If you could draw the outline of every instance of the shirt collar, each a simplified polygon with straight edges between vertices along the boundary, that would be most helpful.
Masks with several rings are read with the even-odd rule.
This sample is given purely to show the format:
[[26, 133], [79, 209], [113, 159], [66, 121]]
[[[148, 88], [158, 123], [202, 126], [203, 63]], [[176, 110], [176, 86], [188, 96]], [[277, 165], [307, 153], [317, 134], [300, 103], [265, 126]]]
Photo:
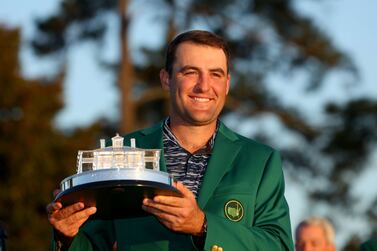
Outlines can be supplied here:
[[[220, 124], [218, 119], [216, 123], [216, 128], [214, 133], [204, 147], [198, 150], [194, 153], [192, 154], [211, 154], [213, 149], [215, 138]], [[185, 148], [181, 147], [178, 140], [175, 136], [171, 130], [170, 125], [170, 117], [167, 117], [164, 122], [163, 127], [163, 131], [164, 137], [166, 137], [170, 140], [175, 144], [181, 148], [183, 149]]]

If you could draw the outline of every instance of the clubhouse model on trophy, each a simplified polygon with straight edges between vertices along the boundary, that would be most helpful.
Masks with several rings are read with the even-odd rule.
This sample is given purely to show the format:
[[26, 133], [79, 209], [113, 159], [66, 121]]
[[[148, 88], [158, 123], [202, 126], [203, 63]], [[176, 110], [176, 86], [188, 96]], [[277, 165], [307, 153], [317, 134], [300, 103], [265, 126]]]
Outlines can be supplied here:
[[110, 219], [136, 217], [146, 216], [146, 212], [141, 209], [143, 199], [147, 197], [152, 198], [156, 195], [160, 195], [181, 196], [180, 192], [173, 186], [173, 179], [168, 173], [160, 171], [160, 155], [161, 151], [158, 149], [146, 149], [136, 148], [136, 144], [135, 139], [131, 139], [130, 146], [124, 146], [123, 141], [125, 139], [117, 134], [112, 140], [112, 146], [106, 147], [104, 138], [100, 140], [100, 148], [98, 149], [83, 151], [78, 151], [77, 162], [77, 174], [68, 177], [63, 180], [60, 185], [61, 190], [54, 201], [59, 201], [65, 206], [79, 202], [83, 202], [86, 207], [93, 206], [97, 206], [97, 212], [89, 218], [92, 219]]

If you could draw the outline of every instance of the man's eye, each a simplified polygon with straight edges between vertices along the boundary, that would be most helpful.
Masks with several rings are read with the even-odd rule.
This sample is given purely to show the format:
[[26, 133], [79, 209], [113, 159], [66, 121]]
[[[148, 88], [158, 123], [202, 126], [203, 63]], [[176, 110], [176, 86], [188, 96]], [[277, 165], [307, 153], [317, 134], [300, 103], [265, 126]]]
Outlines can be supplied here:
[[194, 75], [198, 72], [194, 71], [188, 71], [184, 72], [184, 75]]
[[216, 78], [221, 78], [223, 75], [219, 72], [212, 72], [211, 75]]

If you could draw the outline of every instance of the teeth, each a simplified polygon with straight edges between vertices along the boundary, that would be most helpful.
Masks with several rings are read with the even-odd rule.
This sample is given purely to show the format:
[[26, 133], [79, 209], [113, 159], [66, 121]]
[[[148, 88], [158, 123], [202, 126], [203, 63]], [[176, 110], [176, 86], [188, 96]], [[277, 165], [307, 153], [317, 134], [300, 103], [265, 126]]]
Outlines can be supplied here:
[[200, 102], [207, 102], [211, 99], [205, 98], [204, 98], [194, 97], [194, 100]]

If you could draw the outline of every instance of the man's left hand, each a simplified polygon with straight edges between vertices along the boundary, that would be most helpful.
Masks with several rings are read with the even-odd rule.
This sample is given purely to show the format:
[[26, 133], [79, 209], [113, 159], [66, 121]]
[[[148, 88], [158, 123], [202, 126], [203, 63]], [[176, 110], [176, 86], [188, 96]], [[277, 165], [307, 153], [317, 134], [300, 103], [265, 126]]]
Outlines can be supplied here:
[[180, 182], [177, 182], [175, 186], [178, 190], [182, 193], [183, 197], [164, 196], [156, 196], [152, 199], [147, 198], [143, 200], [143, 204], [142, 208], [146, 211], [156, 216], [159, 221], [164, 225], [171, 230], [178, 232], [189, 234], [196, 236], [200, 235], [205, 216], [204, 212], [200, 209], [196, 201], [194, 194], [186, 187]]

